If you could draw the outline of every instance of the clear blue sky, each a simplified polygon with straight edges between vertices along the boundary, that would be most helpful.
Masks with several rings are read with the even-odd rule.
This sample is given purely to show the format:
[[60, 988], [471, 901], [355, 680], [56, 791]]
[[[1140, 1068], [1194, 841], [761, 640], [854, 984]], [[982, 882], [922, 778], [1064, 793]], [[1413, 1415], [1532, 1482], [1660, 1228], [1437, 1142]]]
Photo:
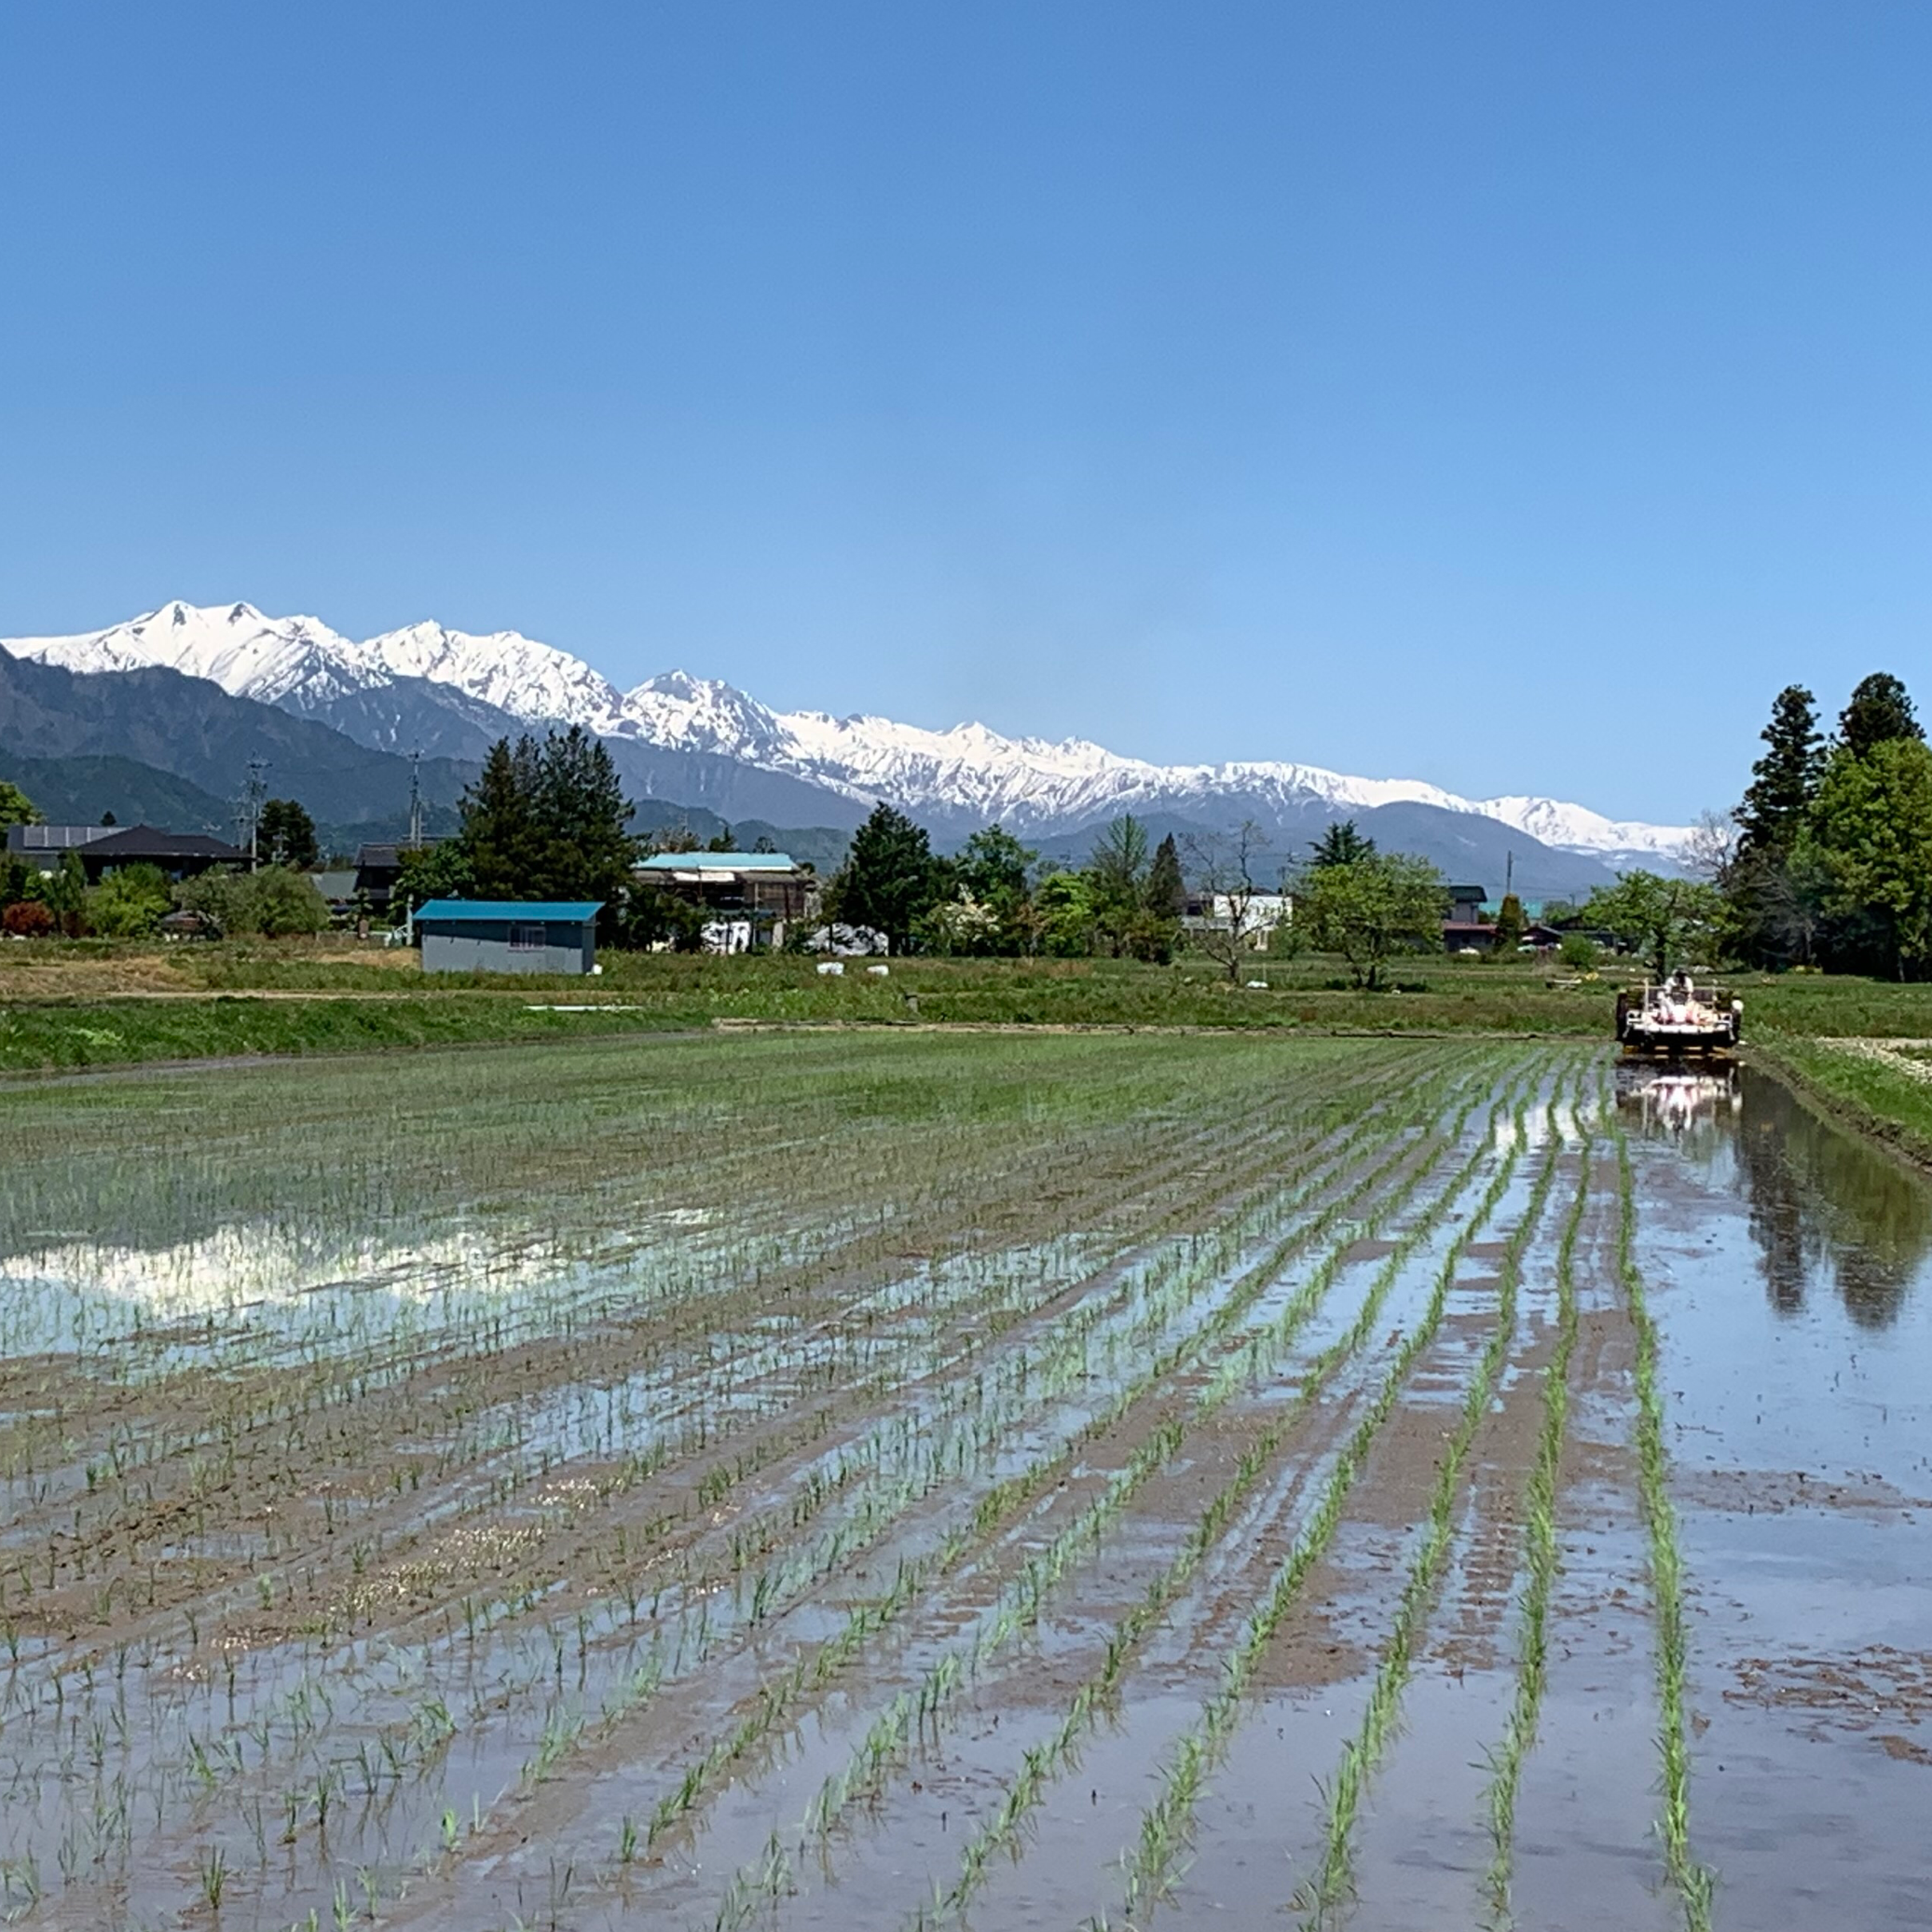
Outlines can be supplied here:
[[95, 6], [19, 0], [1, 13], [0, 634], [98, 626], [173, 596], [311, 611], [356, 636], [432, 615], [464, 628], [517, 627], [582, 653], [623, 683], [673, 665], [737, 682], [771, 703], [1084, 736], [1161, 760], [1281, 756], [1482, 791], [1544, 790], [1622, 815], [1674, 819], [1733, 799], [1775, 687], [1802, 678], [1834, 710], [1857, 675], [1893, 668], [1932, 706], [1932, 8], [1920, 4], [1717, 5], [1036, 4]]

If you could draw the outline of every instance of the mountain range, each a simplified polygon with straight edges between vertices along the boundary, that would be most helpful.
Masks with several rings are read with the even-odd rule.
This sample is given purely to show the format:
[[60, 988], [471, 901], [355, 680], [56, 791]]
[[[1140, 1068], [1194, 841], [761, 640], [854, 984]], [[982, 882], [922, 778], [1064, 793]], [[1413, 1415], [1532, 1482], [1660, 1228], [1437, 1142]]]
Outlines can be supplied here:
[[[552, 724], [581, 723], [605, 739], [633, 796], [742, 821], [851, 829], [883, 798], [919, 820], [945, 845], [994, 820], [1047, 850], [1074, 852], [1108, 820], [1130, 811], [1156, 831], [1213, 831], [1252, 818], [1287, 853], [1344, 815], [1388, 846], [1421, 852], [1454, 875], [1500, 888], [1509, 854], [1519, 890], [1535, 896], [1584, 890], [1631, 864], [1673, 870], [1690, 829], [1613, 821], [1575, 803], [1524, 795], [1470, 801], [1421, 781], [1355, 778], [1312, 765], [1272, 760], [1165, 766], [1118, 755], [1087, 741], [1005, 737], [977, 723], [937, 732], [874, 717], [774, 711], [728, 684], [671, 670], [623, 692], [578, 657], [510, 630], [479, 636], [424, 622], [357, 642], [310, 616], [268, 617], [249, 603], [201, 607], [178, 600], [103, 631], [0, 640], [14, 660], [76, 675], [78, 692], [172, 672], [322, 735], [267, 729], [271, 790], [303, 798], [319, 818], [355, 817], [354, 750], [383, 762], [361, 772], [367, 804], [406, 787], [405, 751], [421, 751], [425, 796], [446, 807], [491, 742], [504, 734]], [[71, 730], [53, 733], [64, 752], [132, 757], [215, 792], [235, 789], [236, 770], [214, 771], [209, 728], [186, 732], [188, 753], [172, 742], [202, 700], [173, 693], [161, 707], [174, 721], [137, 733], [142, 747]], [[53, 742], [25, 742], [8, 707], [0, 723], [0, 749], [48, 757]], [[327, 799], [313, 797], [298, 779], [321, 778]]]

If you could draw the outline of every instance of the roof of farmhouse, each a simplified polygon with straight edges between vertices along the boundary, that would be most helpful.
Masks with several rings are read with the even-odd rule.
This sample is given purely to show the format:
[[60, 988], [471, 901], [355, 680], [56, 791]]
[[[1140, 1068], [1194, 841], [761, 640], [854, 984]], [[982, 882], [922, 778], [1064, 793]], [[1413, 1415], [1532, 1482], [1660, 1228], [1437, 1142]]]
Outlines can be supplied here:
[[426, 902], [415, 914], [416, 922], [441, 921], [462, 923], [485, 923], [504, 921], [585, 924], [594, 920], [604, 902], [531, 902], [441, 899]]
[[798, 869], [791, 857], [784, 853], [761, 853], [691, 851], [678, 853], [658, 853], [643, 860], [637, 870], [650, 871], [791, 871]]

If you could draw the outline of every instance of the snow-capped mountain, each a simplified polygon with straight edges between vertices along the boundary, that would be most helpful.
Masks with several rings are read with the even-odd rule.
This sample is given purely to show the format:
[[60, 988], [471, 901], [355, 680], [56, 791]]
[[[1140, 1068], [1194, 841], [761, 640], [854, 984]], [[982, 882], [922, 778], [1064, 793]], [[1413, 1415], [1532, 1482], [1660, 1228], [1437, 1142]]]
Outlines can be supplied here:
[[[1360, 778], [1290, 761], [1166, 766], [1118, 755], [1089, 741], [1005, 737], [975, 723], [938, 732], [875, 717], [775, 712], [729, 684], [670, 671], [623, 692], [579, 658], [513, 631], [476, 636], [426, 622], [355, 642], [311, 616], [268, 617], [248, 603], [204, 607], [175, 601], [127, 623], [81, 636], [0, 640], [0, 649], [86, 673], [160, 665], [212, 680], [229, 692], [327, 721], [362, 743], [473, 757], [506, 728], [579, 722], [607, 738], [636, 782], [669, 797], [652, 779], [675, 785], [724, 763], [797, 782], [788, 800], [819, 797], [846, 824], [882, 797], [945, 833], [998, 821], [1029, 837], [1068, 832], [1130, 811], [1208, 824], [1247, 816], [1299, 827], [1311, 816], [1408, 805], [1508, 828], [1541, 845], [1612, 865], [1674, 863], [1691, 829], [1611, 820], [1583, 806], [1545, 798], [1466, 799], [1422, 781]], [[645, 754], [677, 754], [654, 765]]]

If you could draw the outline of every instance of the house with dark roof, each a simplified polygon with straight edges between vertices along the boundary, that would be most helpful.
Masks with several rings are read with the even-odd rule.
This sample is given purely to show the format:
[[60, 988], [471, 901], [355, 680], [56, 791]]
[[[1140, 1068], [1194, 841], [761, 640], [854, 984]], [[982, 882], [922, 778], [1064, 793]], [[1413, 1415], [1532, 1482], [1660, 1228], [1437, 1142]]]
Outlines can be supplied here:
[[143, 824], [130, 827], [18, 825], [7, 828], [7, 853], [45, 871], [56, 871], [70, 850], [77, 855], [90, 884], [119, 868], [139, 864], [154, 865], [175, 882], [224, 865], [248, 865], [248, 852], [205, 834], [173, 832]]

